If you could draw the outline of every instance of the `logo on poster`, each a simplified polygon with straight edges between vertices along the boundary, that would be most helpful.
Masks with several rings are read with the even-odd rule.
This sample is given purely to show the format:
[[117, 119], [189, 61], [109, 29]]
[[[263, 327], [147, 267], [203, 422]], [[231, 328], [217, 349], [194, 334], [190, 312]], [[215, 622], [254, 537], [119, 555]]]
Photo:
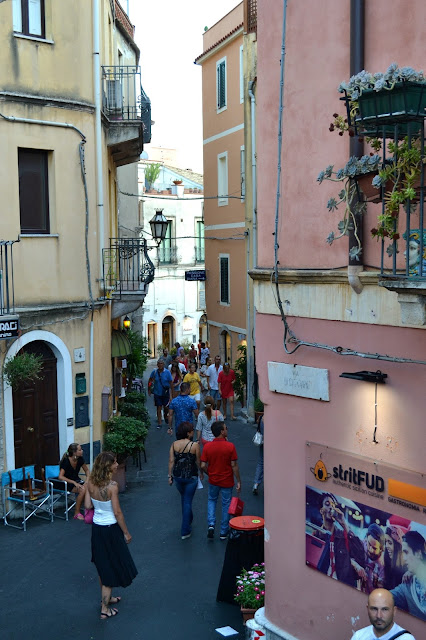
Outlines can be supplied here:
[[316, 479], [322, 482], [326, 482], [329, 477], [330, 479], [331, 475], [331, 474], [327, 472], [327, 471], [326, 467], [324, 463], [320, 458], [315, 465], [315, 467], [311, 467], [310, 470], [314, 475]]

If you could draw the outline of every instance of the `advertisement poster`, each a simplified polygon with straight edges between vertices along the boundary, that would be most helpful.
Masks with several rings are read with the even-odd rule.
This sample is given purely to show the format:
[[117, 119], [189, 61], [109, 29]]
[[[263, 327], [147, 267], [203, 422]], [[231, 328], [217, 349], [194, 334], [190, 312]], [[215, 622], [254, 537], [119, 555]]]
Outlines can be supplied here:
[[321, 573], [368, 594], [375, 588], [384, 587], [392, 592], [397, 607], [421, 619], [426, 621], [426, 475], [403, 469], [314, 443], [306, 443], [306, 564]]

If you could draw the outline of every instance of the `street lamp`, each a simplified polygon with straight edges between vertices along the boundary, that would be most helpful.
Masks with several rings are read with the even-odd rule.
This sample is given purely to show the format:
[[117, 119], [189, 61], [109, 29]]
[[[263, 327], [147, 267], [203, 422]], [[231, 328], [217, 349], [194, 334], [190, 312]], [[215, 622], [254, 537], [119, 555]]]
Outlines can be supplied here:
[[125, 330], [129, 330], [131, 325], [131, 321], [129, 317], [126, 315], [123, 321], [123, 326]]
[[157, 209], [154, 217], [150, 221], [151, 231], [153, 239], [157, 242], [157, 246], [160, 246], [161, 241], [165, 239], [169, 222], [163, 214], [163, 209]]

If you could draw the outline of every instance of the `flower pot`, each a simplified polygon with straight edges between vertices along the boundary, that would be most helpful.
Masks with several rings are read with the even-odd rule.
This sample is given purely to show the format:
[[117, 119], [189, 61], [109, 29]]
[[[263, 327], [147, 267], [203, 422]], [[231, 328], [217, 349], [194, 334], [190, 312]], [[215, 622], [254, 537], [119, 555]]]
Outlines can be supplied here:
[[240, 609], [243, 619], [243, 624], [245, 625], [248, 619], [254, 619], [255, 613], [257, 609], [245, 608], [244, 609], [241, 605]]
[[118, 465], [117, 469], [113, 475], [112, 480], [116, 481], [118, 485], [119, 492], [121, 493], [125, 491], [126, 487], [126, 462], [123, 462]]
[[255, 412], [255, 422], [257, 425], [260, 419], [264, 414], [264, 412], [256, 411]]
[[[382, 200], [382, 193], [381, 189], [377, 189], [372, 185], [372, 181], [376, 175], [378, 175], [377, 171], [375, 171], [360, 175], [356, 176], [356, 180], [360, 189], [361, 189], [364, 196], [364, 201], [369, 202], [376, 203], [380, 203]], [[393, 187], [393, 182], [390, 180], [388, 180], [385, 187], [385, 193], [391, 191]]]

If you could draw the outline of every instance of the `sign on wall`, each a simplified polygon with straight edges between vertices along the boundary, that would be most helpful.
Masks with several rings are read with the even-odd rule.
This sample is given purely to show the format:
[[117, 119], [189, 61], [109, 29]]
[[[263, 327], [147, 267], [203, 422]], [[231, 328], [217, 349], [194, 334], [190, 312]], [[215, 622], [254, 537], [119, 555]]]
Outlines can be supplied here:
[[206, 271], [204, 270], [188, 270], [190, 271], [185, 271], [185, 280], [188, 281], [205, 281], [206, 279]]
[[397, 607], [426, 621], [426, 586], [423, 579], [426, 574], [426, 475], [399, 468], [361, 456], [357, 456], [318, 444], [306, 443], [306, 564], [320, 572], [368, 594], [374, 589], [382, 587], [391, 590]]
[[0, 316], [0, 339], [6, 339], [20, 336], [19, 321], [19, 316]]
[[307, 398], [315, 399], [325, 401], [329, 401], [329, 385], [328, 370], [319, 368], [288, 364], [279, 362], [268, 362], [268, 369], [269, 389], [275, 392]]

